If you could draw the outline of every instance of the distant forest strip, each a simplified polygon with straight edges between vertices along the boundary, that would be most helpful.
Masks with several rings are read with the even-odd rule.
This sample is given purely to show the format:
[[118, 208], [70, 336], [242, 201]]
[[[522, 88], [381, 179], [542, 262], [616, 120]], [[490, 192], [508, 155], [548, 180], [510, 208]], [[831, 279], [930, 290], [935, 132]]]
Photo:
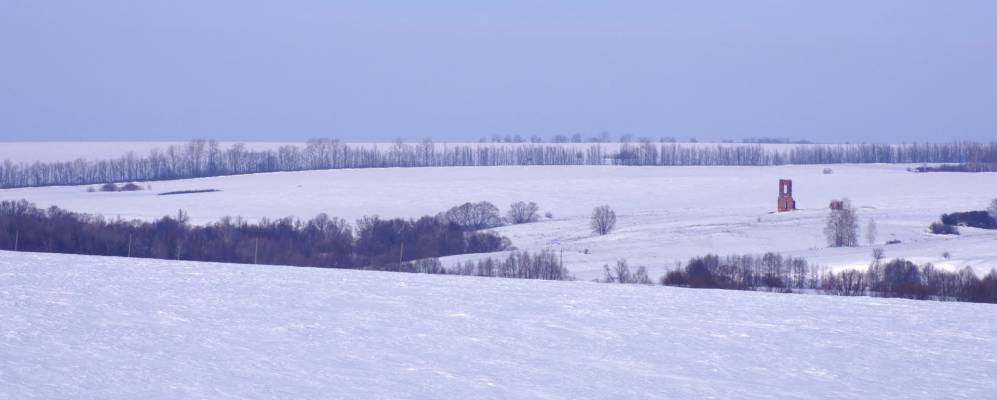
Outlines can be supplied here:
[[[869, 267], [864, 271], [851, 269], [834, 272], [824, 267], [809, 265], [803, 258], [785, 257], [777, 253], [767, 253], [763, 256], [737, 255], [722, 257], [712, 254], [690, 259], [684, 268], [673, 269], [661, 278], [660, 283], [667, 286], [738, 290], [757, 290], [789, 293], [809, 291], [819, 293], [844, 296], [864, 296], [987, 303], [997, 303], [997, 270], [992, 270], [982, 278], [977, 277], [972, 268], [966, 267], [955, 272], [940, 269], [929, 263], [918, 265], [903, 259], [884, 260], [882, 251], [875, 251]], [[612, 269], [606, 266], [606, 282], [633, 283], [624, 280], [632, 276], [624, 261]]]
[[428, 141], [417, 143], [397, 143], [383, 147], [345, 144], [333, 139], [313, 139], [302, 146], [286, 145], [273, 150], [252, 150], [239, 143], [223, 150], [216, 141], [200, 140], [153, 150], [143, 157], [130, 152], [116, 159], [90, 161], [83, 159], [61, 162], [13, 163], [6, 159], [0, 166], [0, 188], [99, 184], [113, 182], [155, 181], [284, 171], [405, 167], [570, 165], [690, 166], [760, 166], [794, 164], [879, 163], [957, 163], [964, 164], [997, 163], [997, 143], [984, 144], [971, 142], [904, 144], [801, 144], [776, 146], [753, 143], [685, 144], [644, 141], [618, 144], [596, 143], [522, 143], [438, 144]]
[[[41, 210], [25, 200], [15, 201], [0, 201], [0, 249], [8, 250], [234, 263], [284, 265], [335, 268], [405, 270], [408, 261], [470, 253], [484, 253], [512, 249], [509, 240], [493, 232], [474, 230], [441, 216], [412, 219], [383, 219], [376, 216], [363, 217], [353, 227], [343, 220], [321, 214], [307, 221], [287, 218], [250, 223], [238, 218], [224, 218], [219, 222], [203, 226], [189, 225], [187, 215], [181, 211], [175, 216], [166, 216], [151, 222], [118, 219], [108, 220], [101, 216], [70, 212], [56, 207]], [[523, 260], [518, 258], [506, 262], [505, 273], [530, 277], [567, 276], [550, 268], [549, 257], [526, 256]], [[535, 274], [521, 270], [535, 265], [547, 268]]]

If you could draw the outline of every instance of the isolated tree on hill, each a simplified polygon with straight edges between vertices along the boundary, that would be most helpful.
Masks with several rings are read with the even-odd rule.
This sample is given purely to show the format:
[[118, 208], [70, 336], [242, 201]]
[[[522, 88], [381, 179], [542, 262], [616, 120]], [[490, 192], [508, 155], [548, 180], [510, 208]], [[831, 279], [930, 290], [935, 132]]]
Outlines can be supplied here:
[[842, 200], [842, 207], [839, 209], [834, 209], [830, 210], [824, 232], [830, 247], [852, 247], [858, 245], [858, 230], [857, 215], [848, 198]]
[[614, 229], [616, 222], [616, 213], [607, 205], [603, 205], [595, 208], [592, 213], [590, 225], [594, 233], [601, 235], [607, 234]]
[[869, 245], [875, 244], [878, 233], [877, 222], [873, 219], [871, 217], [867, 223], [866, 230], [866, 240]]
[[539, 219], [538, 208], [537, 204], [534, 202], [525, 203], [525, 202], [520, 201], [510, 205], [510, 208], [507, 214], [507, 219], [510, 224], [518, 224], [534, 222]]

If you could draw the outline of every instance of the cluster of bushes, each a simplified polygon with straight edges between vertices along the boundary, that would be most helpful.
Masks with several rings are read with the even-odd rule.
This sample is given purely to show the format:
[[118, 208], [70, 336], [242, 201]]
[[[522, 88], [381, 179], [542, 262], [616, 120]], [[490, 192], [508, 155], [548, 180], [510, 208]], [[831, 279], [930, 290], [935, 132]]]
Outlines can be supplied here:
[[780, 254], [770, 252], [761, 256], [745, 255], [734, 255], [723, 257], [711, 254], [690, 259], [684, 267], [670, 271], [661, 278], [661, 284], [671, 286], [682, 286], [696, 288], [709, 288], [743, 290], [789, 291], [793, 289], [811, 289], [817, 287], [819, 280], [819, 269], [810, 267], [805, 259], [793, 257], [785, 257]]
[[939, 221], [932, 223], [929, 227], [929, 231], [934, 234], [950, 234], [959, 235], [958, 227], [961, 226], [992, 230], [997, 229], [997, 199], [994, 199], [985, 211], [956, 212], [942, 215]]
[[617, 261], [614, 267], [610, 269], [609, 265], [604, 265], [604, 277], [599, 281], [605, 283], [636, 284], [650, 285], [654, 283], [649, 276], [645, 266], [638, 266], [636, 270], [632, 272], [626, 260], [622, 259]]
[[997, 221], [991, 213], [987, 211], [971, 211], [967, 212], [957, 212], [941, 215], [941, 223], [946, 225], [955, 226], [965, 226], [984, 229], [997, 229]]
[[957, 227], [953, 225], [946, 224], [942, 222], [934, 222], [929, 226], [929, 230], [932, 234], [949, 235], [959, 235], [960, 233]]
[[120, 220], [108, 220], [103, 217], [70, 212], [54, 207], [42, 210], [23, 200], [0, 202], [0, 249], [14, 249], [16, 240], [18, 250], [29, 251], [238, 263], [251, 263], [340, 268], [376, 268], [401, 261], [461, 254], [501, 251], [511, 247], [508, 239], [489, 231], [474, 231], [436, 217], [424, 217], [417, 219], [384, 219], [374, 216], [361, 218], [354, 228], [343, 220], [321, 214], [309, 220], [286, 218], [251, 223], [240, 218], [224, 218], [216, 223], [200, 226], [190, 224], [187, 215], [181, 211], [175, 216], [166, 216], [151, 222]]
[[997, 270], [993, 270], [981, 279], [968, 267], [956, 272], [951, 272], [935, 268], [931, 263], [919, 265], [905, 259], [895, 259], [884, 264], [876, 262], [865, 271], [850, 270], [827, 274], [822, 279], [820, 288], [824, 293], [837, 295], [854, 296], [867, 295], [881, 297], [890, 297], [990, 303], [997, 303]]
[[557, 254], [548, 250], [533, 253], [514, 251], [504, 258], [487, 258], [459, 263], [449, 268], [444, 268], [440, 265], [438, 260], [425, 260], [413, 264], [413, 272], [420, 272], [433, 273], [434, 269], [440, 273], [455, 275], [550, 280], [574, 280], [574, 278], [562, 264]]
[[97, 189], [92, 187], [87, 190], [89, 192], [116, 192], [139, 191], [144, 189], [135, 183], [130, 182], [119, 186], [115, 183], [106, 183], [102, 185]]
[[[438, 218], [458, 225], [469, 230], [489, 229], [507, 224], [519, 224], [535, 222], [539, 219], [539, 208], [536, 203], [519, 201], [511, 204], [505, 218], [502, 217], [498, 208], [491, 202], [484, 201], [476, 203], [465, 203], [454, 207], [438, 215]], [[550, 219], [552, 214], [548, 213]]]

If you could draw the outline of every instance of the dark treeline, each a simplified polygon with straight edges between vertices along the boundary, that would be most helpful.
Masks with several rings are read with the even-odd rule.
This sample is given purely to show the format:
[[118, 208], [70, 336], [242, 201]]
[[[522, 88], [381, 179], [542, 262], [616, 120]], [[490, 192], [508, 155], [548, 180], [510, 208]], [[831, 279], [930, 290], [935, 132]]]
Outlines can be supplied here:
[[810, 291], [835, 295], [891, 297], [991, 303], [997, 303], [997, 270], [993, 270], [981, 279], [968, 267], [956, 272], [941, 270], [930, 264], [917, 265], [904, 259], [896, 259], [882, 264], [880, 252], [866, 271], [850, 270], [831, 272], [824, 267], [811, 265], [802, 258], [784, 257], [776, 253], [768, 253], [762, 256], [738, 255], [722, 257], [714, 255], [693, 258], [683, 267], [670, 271], [661, 278], [662, 285], [739, 290], [761, 290], [785, 292], [799, 292]]
[[309, 140], [304, 146], [285, 145], [276, 149], [252, 150], [239, 143], [224, 150], [216, 141], [201, 140], [154, 150], [143, 156], [130, 152], [117, 159], [90, 161], [84, 159], [62, 162], [15, 163], [5, 160], [0, 167], [0, 188], [64, 185], [83, 185], [116, 182], [149, 181], [284, 171], [356, 168], [531, 165], [631, 165], [694, 166], [737, 165], [754, 166], [792, 164], [869, 163], [997, 163], [997, 145], [966, 142], [930, 144], [829, 144], [764, 145], [755, 143], [739, 144], [685, 144], [644, 141], [618, 144], [594, 143], [437, 144], [430, 141], [384, 145], [348, 145], [332, 139]]
[[42, 210], [24, 200], [0, 202], [0, 249], [28, 251], [237, 263], [250, 263], [337, 268], [388, 269], [397, 268], [399, 262], [458, 254], [491, 252], [510, 249], [509, 240], [489, 231], [471, 231], [455, 223], [436, 217], [425, 217], [413, 220], [401, 219], [384, 219], [374, 216], [361, 218], [354, 228], [343, 220], [322, 214], [306, 221], [287, 218], [250, 223], [238, 218], [225, 218], [216, 223], [200, 226], [190, 224], [182, 211], [175, 216], [167, 216], [151, 222], [120, 220], [70, 212], [54, 207]]
[[524, 279], [557, 280], [574, 280], [574, 278], [562, 264], [559, 258], [554, 252], [546, 250], [535, 253], [512, 251], [504, 258], [485, 258], [456, 264], [450, 267], [446, 267], [437, 259], [425, 259], [403, 264], [399, 271], [419, 273], [456, 275]]
[[723, 257], [711, 254], [689, 260], [685, 267], [671, 271], [661, 278], [661, 284], [672, 286], [686, 286], [696, 288], [709, 288], [747, 290], [792, 291], [794, 289], [814, 289], [819, 286], [822, 267], [811, 267], [805, 259], [792, 257], [785, 257], [777, 253], [767, 253], [761, 256], [745, 255], [734, 255]]

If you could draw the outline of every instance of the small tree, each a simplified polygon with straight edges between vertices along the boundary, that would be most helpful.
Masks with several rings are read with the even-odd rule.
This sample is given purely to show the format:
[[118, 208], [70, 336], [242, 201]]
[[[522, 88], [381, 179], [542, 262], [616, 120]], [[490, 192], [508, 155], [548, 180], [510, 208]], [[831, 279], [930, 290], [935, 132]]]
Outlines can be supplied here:
[[520, 201], [510, 205], [510, 209], [507, 213], [507, 219], [510, 224], [518, 224], [534, 222], [539, 219], [538, 207], [535, 202], [531, 202], [527, 203]]
[[858, 245], [858, 227], [856, 211], [852, 207], [850, 201], [846, 198], [841, 201], [842, 205], [840, 209], [834, 209], [830, 210], [824, 232], [830, 247], [852, 247]]
[[997, 198], [993, 199], [989, 206], [987, 210], [990, 216], [996, 221], [997, 221]]
[[606, 235], [614, 229], [616, 222], [616, 213], [607, 205], [603, 205], [595, 208], [593, 211], [590, 224], [593, 232], [600, 235]]
[[454, 207], [442, 214], [442, 218], [448, 222], [454, 223], [465, 229], [471, 230], [475, 230], [491, 228], [501, 225], [501, 220], [498, 208], [488, 202], [483, 202], [476, 203], [466, 203]]
[[875, 244], [877, 235], [878, 235], [878, 230], [876, 222], [874, 219], [870, 218], [867, 223], [866, 230], [866, 240], [869, 245]]

